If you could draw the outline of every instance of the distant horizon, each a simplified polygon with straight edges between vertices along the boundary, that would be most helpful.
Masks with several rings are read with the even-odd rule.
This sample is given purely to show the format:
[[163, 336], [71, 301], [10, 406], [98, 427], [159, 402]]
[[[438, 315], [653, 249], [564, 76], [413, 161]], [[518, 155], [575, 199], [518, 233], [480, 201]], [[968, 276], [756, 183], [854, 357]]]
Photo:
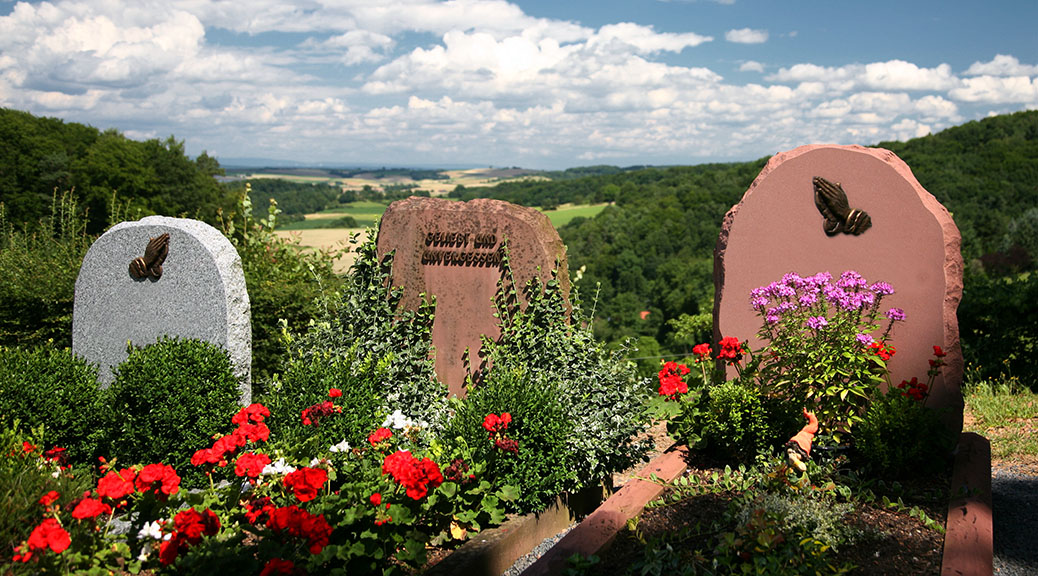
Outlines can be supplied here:
[[417, 166], [520, 166], [544, 171], [583, 166], [667, 166], [750, 161], [809, 143], [860, 144], [910, 139], [991, 115], [1038, 109], [1038, 1], [1008, 0], [987, 5], [970, 0], [875, 0], [864, 4], [807, 0], [793, 6], [766, 0], [641, 0], [634, 2], [519, 0], [385, 0], [357, 3], [267, 0], [140, 0], [130, 5], [98, 0], [0, 1], [0, 106], [118, 131], [137, 140], [177, 136], [189, 154], [316, 165], [347, 164]]

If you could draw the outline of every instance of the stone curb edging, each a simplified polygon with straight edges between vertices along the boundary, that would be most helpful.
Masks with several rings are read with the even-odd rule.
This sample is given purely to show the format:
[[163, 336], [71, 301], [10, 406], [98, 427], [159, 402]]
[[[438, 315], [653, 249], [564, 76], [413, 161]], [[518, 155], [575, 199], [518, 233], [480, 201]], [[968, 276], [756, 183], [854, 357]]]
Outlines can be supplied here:
[[993, 525], [991, 479], [991, 453], [989, 440], [975, 433], [961, 433], [956, 452], [952, 476], [944, 547], [941, 570], [941, 576], [991, 576], [993, 572]]
[[[544, 555], [523, 572], [521, 576], [542, 576], [561, 573], [566, 567], [568, 558], [575, 554], [587, 556], [597, 553], [610, 544], [629, 519], [639, 515], [647, 504], [659, 496], [666, 488], [665, 483], [669, 483], [687, 470], [686, 458], [689, 452], [685, 446], [673, 445], [660, 456], [656, 458], [640, 471], [637, 478], [632, 479], [583, 521], [575, 527]], [[645, 479], [656, 476], [663, 484]]]
[[501, 525], [480, 532], [440, 562], [423, 572], [423, 576], [447, 576], [458, 574], [469, 576], [499, 576], [509, 569], [517, 560], [533, 549], [545, 539], [552, 537], [570, 527], [577, 518], [582, 517], [596, 509], [603, 502], [604, 490], [599, 484], [574, 493], [559, 497], [554, 504], [541, 512], [511, 518]]

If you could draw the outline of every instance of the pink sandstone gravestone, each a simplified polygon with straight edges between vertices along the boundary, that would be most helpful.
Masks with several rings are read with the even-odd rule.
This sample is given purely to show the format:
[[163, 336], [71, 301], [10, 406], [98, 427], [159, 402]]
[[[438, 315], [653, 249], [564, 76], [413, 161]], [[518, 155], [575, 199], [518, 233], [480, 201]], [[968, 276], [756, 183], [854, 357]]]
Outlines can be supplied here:
[[[762, 321], [750, 305], [750, 290], [778, 280], [789, 271], [805, 276], [828, 271], [836, 279], [844, 270], [855, 270], [870, 282], [883, 281], [891, 284], [896, 292], [884, 298], [881, 307], [902, 307], [908, 319], [895, 325], [891, 341], [897, 351], [889, 364], [892, 384], [916, 376], [925, 381], [934, 345], [941, 345], [947, 354], [942, 374], [936, 379], [928, 406], [952, 408], [947, 418], [952, 427], [961, 428], [962, 407], [961, 386], [963, 365], [956, 314], [962, 291], [962, 262], [959, 232], [947, 210], [919, 184], [907, 164], [888, 150], [856, 146], [810, 145], [779, 154], [771, 159], [736, 206], [725, 217], [715, 254], [715, 340], [727, 335], [750, 341], [751, 349], [763, 344], [756, 336]], [[836, 208], [842, 217], [835, 217], [825, 199], [821, 209], [815, 204], [815, 177], [841, 184], [852, 213]], [[822, 208], [829, 208], [832, 221], [826, 223]]]
[[452, 395], [465, 395], [465, 354], [467, 348], [469, 366], [480, 367], [481, 334], [495, 339], [500, 335], [494, 300], [501, 274], [502, 256], [506, 239], [509, 262], [516, 285], [520, 289], [536, 276], [546, 281], [556, 267], [564, 292], [568, 294], [569, 284], [564, 245], [547, 217], [539, 211], [496, 200], [478, 199], [467, 202], [457, 202], [444, 199], [411, 197], [391, 204], [383, 215], [379, 229], [377, 247], [379, 258], [394, 251], [392, 274], [394, 285], [404, 287], [403, 306], [414, 310], [426, 295], [435, 297], [436, 307], [432, 338], [436, 351], [436, 373]]

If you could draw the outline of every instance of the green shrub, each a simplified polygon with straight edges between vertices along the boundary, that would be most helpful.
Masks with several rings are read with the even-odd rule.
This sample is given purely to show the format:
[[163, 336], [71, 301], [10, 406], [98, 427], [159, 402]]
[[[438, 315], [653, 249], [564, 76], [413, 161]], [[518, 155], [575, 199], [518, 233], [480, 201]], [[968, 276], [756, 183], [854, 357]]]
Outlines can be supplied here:
[[780, 398], [765, 396], [753, 382], [747, 382], [742, 379], [733, 379], [716, 385], [690, 389], [689, 397], [682, 400], [679, 413], [669, 423], [668, 430], [673, 436], [693, 447], [719, 457], [744, 462], [751, 462], [758, 453], [770, 450], [786, 442], [801, 426], [800, 410], [794, 403]]
[[[520, 447], [518, 458], [498, 457], [497, 465], [510, 465], [512, 469], [498, 469], [505, 477], [500, 481], [521, 487], [520, 506], [528, 511], [542, 508], [563, 491], [572, 491], [598, 482], [612, 473], [625, 470], [641, 460], [648, 446], [634, 437], [647, 426], [648, 416], [643, 392], [646, 384], [637, 378], [633, 364], [623, 359], [624, 350], [609, 352], [592, 336], [591, 319], [584, 316], [575, 293], [572, 308], [568, 307], [562, 285], [554, 276], [545, 283], [536, 278], [523, 288], [525, 309], [517, 304], [517, 293], [506, 265], [497, 297], [498, 316], [501, 320], [501, 336], [495, 341], [484, 338], [481, 353], [487, 365], [471, 374], [469, 397], [456, 405], [457, 415], [444, 436], [448, 440], [460, 434], [470, 446], [486, 445], [487, 432], [480, 425], [488, 413], [510, 412], [515, 428], [530, 438], [540, 437], [545, 446], [537, 447], [514, 436]], [[559, 453], [558, 442], [564, 442], [565, 450]]]
[[361, 440], [396, 410], [413, 422], [426, 424], [429, 430], [440, 429], [446, 410], [446, 389], [436, 380], [431, 350], [432, 305], [424, 305], [415, 311], [398, 310], [403, 289], [390, 287], [391, 256], [378, 259], [374, 231], [369, 231], [366, 240], [358, 245], [356, 260], [342, 280], [341, 290], [333, 302], [323, 302], [317, 306], [323, 311], [318, 321], [311, 322], [306, 332], [287, 337], [289, 354], [282, 378], [272, 382], [270, 391], [259, 398], [271, 411], [272, 433], [279, 436], [311, 437], [318, 429], [302, 426], [300, 414], [303, 409], [325, 399], [330, 388], [340, 388], [344, 396], [335, 403], [351, 407], [348, 414], [338, 414], [318, 433], [322, 440], [337, 443], [345, 439], [352, 444]]
[[877, 396], [866, 410], [863, 421], [854, 429], [852, 439], [856, 462], [877, 475], [889, 478], [901, 478], [941, 471], [948, 465], [955, 439], [936, 411], [892, 388], [887, 394]]
[[75, 462], [84, 463], [93, 462], [102, 432], [96, 424], [110, 408], [103, 401], [97, 378], [97, 369], [66, 349], [40, 348], [28, 350], [16, 348], [0, 348], [0, 423], [10, 425], [17, 420], [26, 428], [42, 427], [48, 443], [65, 448], [70, 459]]
[[[523, 512], [543, 510], [563, 492], [577, 488], [581, 483], [592, 479], [579, 476], [574, 466], [575, 457], [567, 443], [576, 432], [575, 420], [567, 410], [567, 403], [560, 401], [561, 387], [543, 374], [518, 369], [496, 369], [463, 400], [453, 400], [455, 415], [444, 434], [446, 441], [473, 447], [474, 460], [488, 462], [488, 475], [496, 485], [511, 485], [519, 488], [519, 497], [514, 504]], [[512, 453], [496, 448], [483, 424], [487, 415], [509, 413], [512, 419], [505, 432], [506, 436], [517, 443], [518, 453]]]
[[336, 289], [341, 282], [331, 268], [337, 254], [331, 252], [304, 250], [297, 244], [276, 235], [274, 231], [280, 212], [272, 198], [266, 218], [254, 218], [253, 205], [249, 195], [251, 188], [247, 185], [243, 195], [239, 199], [236, 211], [223, 218], [223, 232], [236, 248], [241, 259], [250, 301], [252, 325], [252, 373], [254, 389], [257, 396], [261, 394], [268, 380], [283, 370], [288, 354], [287, 348], [282, 341], [284, 324], [294, 330], [300, 330], [323, 312], [318, 304], [319, 297]]
[[128, 358], [115, 369], [115, 379], [107, 394], [111, 407], [111, 415], [106, 426], [111, 457], [118, 457], [125, 465], [161, 462], [174, 467], [189, 487], [198, 486], [204, 476], [190, 465], [190, 458], [196, 450], [211, 446], [213, 434], [225, 433], [226, 424], [239, 408], [240, 391], [238, 382], [233, 373], [227, 352], [210, 343], [196, 340], [164, 338], [154, 344], [132, 350]]
[[[260, 401], [272, 412], [267, 421], [271, 430], [271, 440], [286, 446], [302, 446], [305, 440], [312, 438], [324, 451], [344, 440], [353, 446], [358, 446], [385, 417], [385, 382], [386, 366], [377, 364], [372, 360], [367, 363], [356, 361], [357, 348], [355, 344], [346, 354], [324, 351], [308, 355], [297, 354], [291, 358], [282, 377], [271, 384], [270, 393]], [[328, 392], [334, 388], [340, 390], [343, 395], [333, 402], [344, 409], [319, 420], [311, 425], [304, 425], [301, 415], [305, 409], [329, 400]]]

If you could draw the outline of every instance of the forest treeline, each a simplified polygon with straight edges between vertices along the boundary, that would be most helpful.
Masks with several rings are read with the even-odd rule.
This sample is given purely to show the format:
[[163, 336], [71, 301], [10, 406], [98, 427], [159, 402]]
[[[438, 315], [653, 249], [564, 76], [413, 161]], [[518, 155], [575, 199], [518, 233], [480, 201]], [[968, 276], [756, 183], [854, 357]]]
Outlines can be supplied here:
[[[493, 187], [458, 187], [450, 196], [459, 199], [489, 197], [546, 209], [565, 203], [609, 203], [594, 219], [577, 218], [559, 231], [567, 246], [571, 272], [582, 271], [582, 295], [586, 303], [594, 302], [595, 332], [601, 339], [616, 343], [634, 336], [647, 370], [661, 356], [684, 355], [693, 344], [709, 339], [713, 292], [713, 251], [723, 216], [740, 198], [768, 159], [747, 162], [674, 167], [592, 166], [542, 174], [546, 179], [505, 182]], [[962, 233], [967, 285], [958, 315], [967, 355], [986, 370], [1022, 375], [1038, 373], [1033, 359], [1038, 332], [1038, 274], [1031, 274], [1038, 259], [1038, 111], [991, 117], [911, 141], [877, 143], [899, 155], [911, 168], [921, 184], [949, 209]], [[218, 226], [235, 211], [243, 183], [219, 184], [214, 177], [224, 172], [217, 161], [205, 153], [190, 159], [177, 139], [135, 141], [111, 131], [0, 108], [0, 201], [4, 227], [29, 229], [50, 216], [55, 195], [73, 189], [80, 209], [86, 209], [85, 235], [95, 236], [122, 216], [134, 218], [153, 213], [197, 218]], [[350, 199], [332, 187], [259, 178], [252, 183], [254, 211], [261, 217], [271, 197], [276, 199], [284, 217], [316, 211]], [[42, 334], [58, 334], [71, 303], [71, 282], [65, 281], [47, 306], [57, 306]], [[287, 297], [255, 312], [304, 318], [287, 310]], [[41, 298], [38, 282], [26, 284], [24, 297]], [[264, 279], [257, 272], [249, 291]], [[24, 318], [17, 322], [19, 329], [30, 329]]]

